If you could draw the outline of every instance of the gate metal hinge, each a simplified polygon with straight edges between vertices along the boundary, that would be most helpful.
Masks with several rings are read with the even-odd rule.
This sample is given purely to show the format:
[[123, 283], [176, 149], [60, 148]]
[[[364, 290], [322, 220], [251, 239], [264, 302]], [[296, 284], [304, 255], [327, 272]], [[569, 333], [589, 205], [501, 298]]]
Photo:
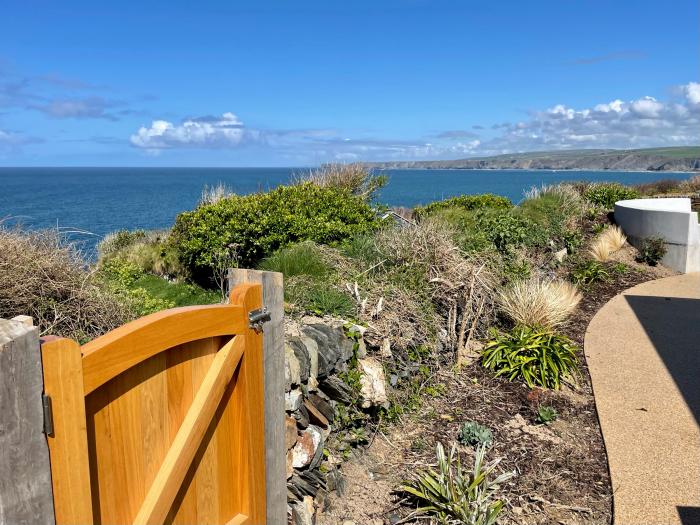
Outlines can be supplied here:
[[53, 414], [51, 397], [45, 394], [42, 394], [42, 402], [44, 425], [44, 433], [48, 436], [53, 436], [54, 432]]
[[263, 307], [263, 308], [250, 311], [248, 316], [249, 320], [249, 326], [257, 332], [263, 332], [263, 323], [271, 320], [271, 316], [267, 308]]

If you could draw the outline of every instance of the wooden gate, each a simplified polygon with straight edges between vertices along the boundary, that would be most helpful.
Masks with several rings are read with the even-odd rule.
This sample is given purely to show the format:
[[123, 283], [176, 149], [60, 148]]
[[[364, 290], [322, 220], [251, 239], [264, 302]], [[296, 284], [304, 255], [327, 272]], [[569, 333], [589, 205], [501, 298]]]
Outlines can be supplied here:
[[260, 284], [241, 284], [232, 291], [230, 304], [177, 308], [142, 317], [82, 346], [70, 339], [48, 338], [41, 342], [45, 394], [50, 397], [53, 426], [48, 438], [56, 520], [57, 524], [234, 524], [263, 525], [265, 521], [265, 474], [262, 334], [250, 327], [249, 313], [261, 307], [262, 296]]

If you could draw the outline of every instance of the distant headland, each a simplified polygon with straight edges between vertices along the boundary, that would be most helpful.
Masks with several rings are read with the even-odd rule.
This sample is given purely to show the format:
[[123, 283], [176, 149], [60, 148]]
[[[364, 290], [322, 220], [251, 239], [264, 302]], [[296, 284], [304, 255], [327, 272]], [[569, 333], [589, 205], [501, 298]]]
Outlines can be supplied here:
[[612, 149], [591, 149], [536, 152], [509, 154], [487, 157], [477, 157], [453, 160], [411, 161], [397, 161], [364, 163], [367, 167], [387, 169], [520, 169], [541, 170], [642, 171], [693, 172], [700, 171], [700, 147], [674, 147], [620, 150]]

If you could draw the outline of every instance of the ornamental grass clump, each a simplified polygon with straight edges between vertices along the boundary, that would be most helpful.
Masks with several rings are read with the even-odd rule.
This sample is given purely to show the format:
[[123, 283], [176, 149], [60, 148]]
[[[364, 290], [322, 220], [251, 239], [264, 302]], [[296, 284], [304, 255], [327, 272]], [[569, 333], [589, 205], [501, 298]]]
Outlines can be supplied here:
[[550, 330], [518, 326], [508, 333], [498, 334], [484, 346], [482, 357], [482, 365], [494, 372], [497, 377], [502, 376], [510, 381], [522, 380], [531, 388], [536, 386], [559, 389], [562, 379], [574, 377], [578, 370], [575, 345], [571, 340]]
[[538, 277], [534, 277], [527, 280], [518, 281], [503, 289], [497, 294], [497, 303], [501, 312], [518, 325], [537, 327], [553, 328], [564, 323], [575, 309], [581, 300], [581, 296], [576, 286], [566, 281], [545, 279]]
[[589, 253], [594, 260], [601, 262], [606, 262], [610, 259], [612, 254], [620, 250], [625, 244], [627, 239], [620, 227], [615, 225], [605, 229], [602, 233], [600, 233], [591, 246]]
[[433, 517], [440, 525], [494, 525], [503, 509], [503, 502], [496, 497], [502, 485], [514, 476], [515, 472], [506, 472], [499, 475], [494, 474], [500, 459], [485, 463], [486, 447], [479, 447], [476, 452], [473, 467], [469, 469], [463, 467], [455, 444], [447, 458], [442, 444], [438, 443], [436, 447], [437, 471], [431, 468], [418, 473], [414, 479], [405, 483], [400, 489], [414, 497], [418, 504], [415, 515]]
[[95, 272], [88, 270], [80, 252], [57, 231], [53, 230], [32, 232], [0, 227], [0, 318], [11, 318], [18, 315], [30, 315], [42, 333], [74, 338], [81, 343], [98, 336], [132, 319], [135, 313], [129, 300], [103, 287]]

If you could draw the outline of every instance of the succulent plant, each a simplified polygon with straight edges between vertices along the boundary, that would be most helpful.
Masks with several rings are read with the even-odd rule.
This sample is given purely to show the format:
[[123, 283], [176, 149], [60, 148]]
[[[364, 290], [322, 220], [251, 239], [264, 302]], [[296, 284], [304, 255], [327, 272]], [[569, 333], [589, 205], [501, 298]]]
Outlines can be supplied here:
[[459, 441], [463, 444], [474, 446], [490, 446], [493, 441], [493, 437], [492, 432], [489, 428], [474, 421], [468, 421], [461, 426], [459, 437]]
[[554, 421], [558, 418], [558, 413], [553, 407], [549, 406], [540, 406], [538, 408], [536, 422], [542, 424], [546, 425]]

